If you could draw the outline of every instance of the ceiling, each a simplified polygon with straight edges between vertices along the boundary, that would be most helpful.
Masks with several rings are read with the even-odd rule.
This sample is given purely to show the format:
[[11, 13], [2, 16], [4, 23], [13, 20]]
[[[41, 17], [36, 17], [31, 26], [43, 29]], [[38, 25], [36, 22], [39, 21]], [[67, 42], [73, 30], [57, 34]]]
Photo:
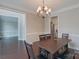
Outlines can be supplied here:
[[[0, 0], [0, 5], [11, 8], [18, 9], [24, 11], [36, 12], [37, 7], [40, 5], [42, 5], [42, 0]], [[70, 6], [72, 6], [78, 4], [79, 4], [79, 0], [45, 0], [45, 4], [49, 7], [52, 8], [52, 11], [57, 11], [63, 9], [61, 8], [66, 8]]]

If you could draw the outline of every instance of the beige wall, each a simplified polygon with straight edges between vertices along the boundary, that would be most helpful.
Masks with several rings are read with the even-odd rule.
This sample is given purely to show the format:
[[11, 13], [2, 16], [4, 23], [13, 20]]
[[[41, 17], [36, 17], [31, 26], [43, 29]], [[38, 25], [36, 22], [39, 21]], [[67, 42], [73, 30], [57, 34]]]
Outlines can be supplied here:
[[69, 33], [70, 35], [70, 39], [71, 37], [72, 41], [70, 44], [70, 47], [76, 49], [78, 49], [79, 51], [79, 8], [75, 8], [77, 9], [74, 9], [60, 13], [58, 14], [59, 20], [59, 36], [61, 36], [61, 33]]
[[[69, 44], [70, 49], [71, 48], [78, 49], [79, 51], [79, 8], [75, 8], [75, 9], [70, 10], [58, 13], [55, 14], [55, 16], [58, 16], [58, 33], [60, 38], [62, 35], [62, 33], [69, 33], [70, 39], [72, 39], [72, 40]], [[46, 22], [47, 24], [51, 22]], [[46, 29], [47, 29], [51, 27], [47, 27]]]
[[28, 12], [26, 16], [27, 22], [26, 20], [27, 24], [27, 28], [26, 26], [27, 30], [27, 39], [26, 40], [30, 43], [34, 42], [38, 40], [39, 40], [39, 35], [43, 33], [44, 31], [44, 20], [40, 17], [35, 14], [29, 13]]
[[[22, 27], [21, 27], [22, 29], [19, 30], [20, 31], [21, 30], [22, 31], [21, 36], [23, 37], [20, 40], [25, 40], [26, 37], [26, 40], [28, 43], [31, 43], [39, 40], [39, 37], [38, 36], [44, 32], [44, 20], [42, 18], [38, 16], [37, 15], [29, 12], [21, 12], [19, 10], [10, 9], [6, 7], [6, 8], [3, 7], [2, 9], [4, 10], [9, 10], [9, 13], [11, 11], [16, 13], [13, 14], [12, 13], [10, 15], [12, 15], [20, 18], [20, 21], [19, 22], [21, 22], [21, 25]], [[5, 14], [1, 11], [1, 9], [0, 10], [2, 14]], [[8, 13], [5, 13], [6, 15], [8, 15]], [[17, 16], [17, 15], [20, 15], [20, 16]], [[25, 27], [25, 26], [27, 26]], [[17, 13], [17, 14], [16, 14]], [[21, 15], [20, 14], [21, 14]], [[23, 35], [23, 36], [22, 35]]]
[[45, 24], [44, 25], [44, 33], [46, 34], [50, 33], [50, 19], [52, 18], [48, 17], [44, 19]]

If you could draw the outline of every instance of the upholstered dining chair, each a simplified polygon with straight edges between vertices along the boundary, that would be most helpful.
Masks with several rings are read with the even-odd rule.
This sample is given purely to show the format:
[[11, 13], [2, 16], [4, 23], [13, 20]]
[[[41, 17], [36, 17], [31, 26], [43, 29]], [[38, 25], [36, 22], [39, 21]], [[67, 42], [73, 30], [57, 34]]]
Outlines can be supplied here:
[[62, 38], [64, 39], [68, 39], [69, 38], [69, 34], [65, 33], [62, 33]]
[[44, 33], [43, 35], [39, 35], [40, 42], [41, 41], [46, 40], [46, 35]]
[[[67, 54], [68, 50], [67, 52], [68, 48], [68, 44], [64, 46], [65, 47], [60, 48], [58, 52], [59, 56], [58, 55], [57, 59], [63, 59], [67, 58], [66, 54]], [[69, 38], [69, 34], [65, 33], [62, 33], [62, 39], [68, 39]], [[67, 53], [65, 53], [65, 52], [66, 52]]]
[[[62, 39], [69, 39], [69, 34], [67, 33], [62, 33]], [[69, 51], [68, 44], [64, 46], [62, 50], [62, 51], [66, 51], [67, 54]], [[67, 55], [66, 57], [68, 57]]]
[[[69, 39], [69, 34], [67, 33], [62, 33], [62, 39]], [[63, 49], [64, 50], [68, 51], [68, 44], [64, 46]]]
[[29, 59], [46, 59], [46, 58], [40, 55], [39, 56], [35, 56], [33, 50], [32, 45], [27, 43], [28, 42], [24, 41], [26, 48], [28, 55]]
[[46, 34], [46, 39], [51, 39], [52, 37], [52, 35], [50, 34]]
[[29, 58], [30, 59], [35, 59], [35, 57], [32, 46], [31, 44], [26, 43], [26, 41], [24, 41], [26, 48]]
[[[40, 55], [44, 56], [46, 58], [44, 59], [48, 58], [48, 52], [44, 49], [40, 48]], [[39, 40], [41, 41], [48, 40], [46, 39], [50, 37], [46, 37], [46, 34], [45, 34], [41, 35], [39, 35]]]

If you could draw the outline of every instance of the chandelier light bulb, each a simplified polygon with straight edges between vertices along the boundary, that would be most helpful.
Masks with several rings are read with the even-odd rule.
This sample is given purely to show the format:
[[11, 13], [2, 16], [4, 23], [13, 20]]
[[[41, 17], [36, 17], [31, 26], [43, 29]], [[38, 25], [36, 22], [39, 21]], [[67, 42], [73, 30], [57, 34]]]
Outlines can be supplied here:
[[37, 12], [41, 11], [41, 7], [39, 6], [37, 10]]
[[51, 9], [49, 9], [48, 12], [51, 12]]
[[46, 13], [47, 14], [49, 14], [48, 10]]
[[38, 8], [37, 10], [37, 14], [39, 12]]

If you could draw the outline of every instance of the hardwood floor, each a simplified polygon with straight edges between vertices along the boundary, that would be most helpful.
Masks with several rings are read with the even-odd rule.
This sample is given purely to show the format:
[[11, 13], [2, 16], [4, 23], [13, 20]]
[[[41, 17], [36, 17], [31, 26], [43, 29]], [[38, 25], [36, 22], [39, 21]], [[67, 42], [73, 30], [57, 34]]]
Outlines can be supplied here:
[[23, 41], [21, 41], [16, 38], [9, 38], [5, 39], [1, 39], [0, 42], [0, 59], [28, 59], [28, 57], [26, 49]]

